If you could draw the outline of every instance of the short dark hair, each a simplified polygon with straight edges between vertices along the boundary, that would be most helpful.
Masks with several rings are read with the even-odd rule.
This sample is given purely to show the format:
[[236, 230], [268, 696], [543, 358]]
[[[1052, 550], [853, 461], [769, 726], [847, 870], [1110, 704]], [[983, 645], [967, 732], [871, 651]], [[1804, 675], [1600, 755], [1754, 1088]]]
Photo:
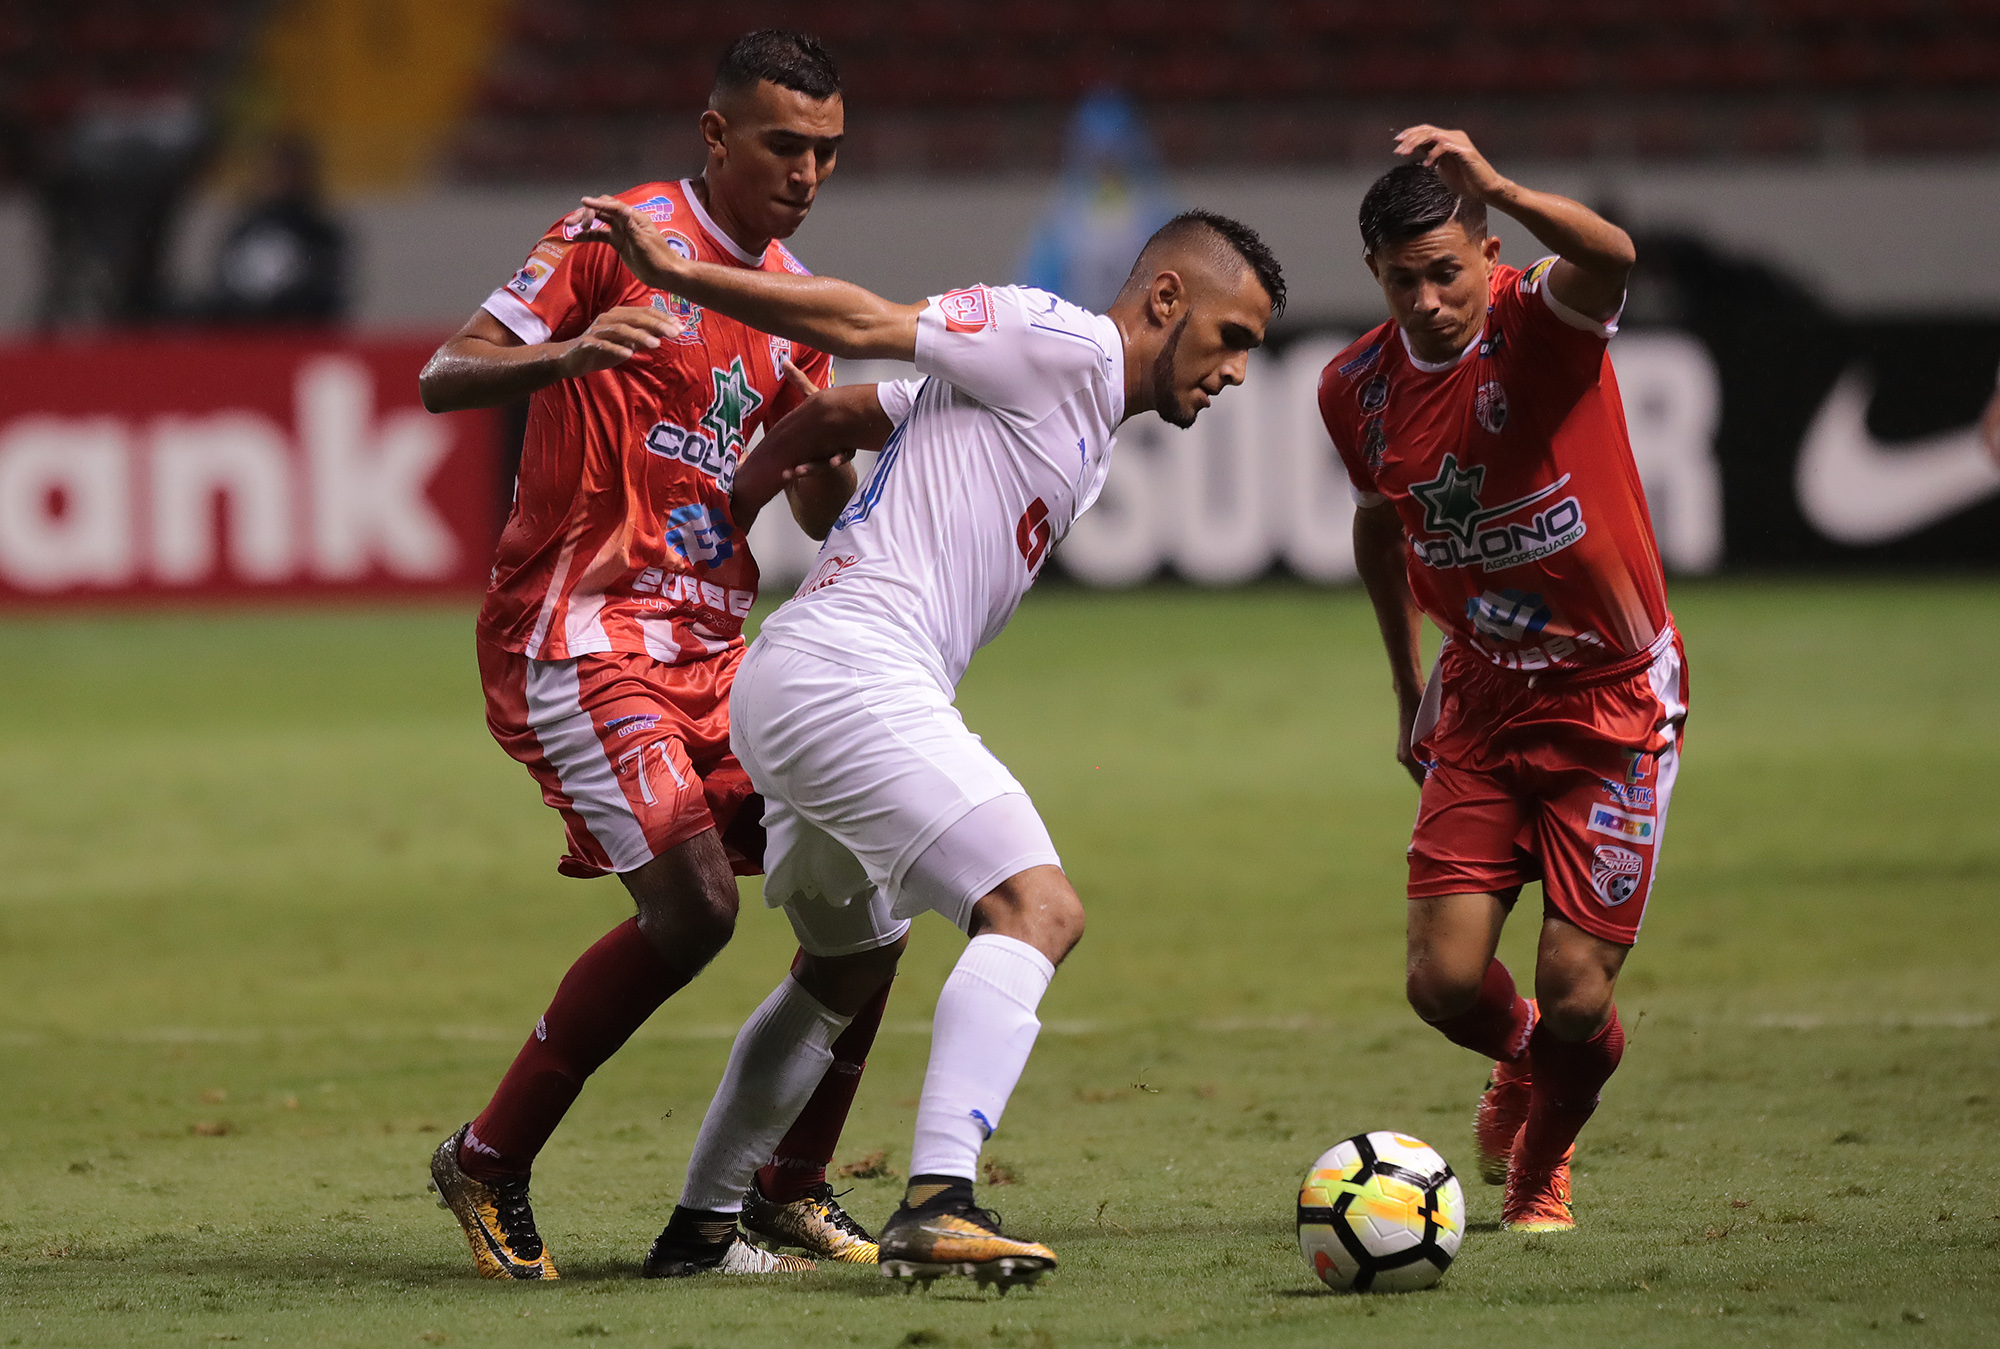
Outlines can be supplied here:
[[1158, 247], [1205, 244], [1218, 262], [1227, 262], [1222, 254], [1225, 250], [1253, 272], [1270, 299], [1273, 319], [1283, 312], [1286, 300], [1286, 287], [1280, 264], [1268, 246], [1253, 229], [1232, 218], [1202, 209], [1190, 209], [1179, 214], [1160, 227], [1148, 241], [1133, 269], [1135, 276], [1146, 257]]
[[1485, 204], [1452, 192], [1434, 168], [1420, 163], [1405, 163], [1390, 170], [1375, 181], [1363, 197], [1358, 219], [1366, 250], [1372, 254], [1385, 244], [1407, 242], [1456, 219], [1471, 240], [1484, 237], [1488, 225]]
[[719, 63], [711, 103], [724, 95], [749, 88], [765, 80], [820, 101], [841, 93], [840, 77], [832, 56], [814, 37], [793, 30], [765, 29], [744, 34], [729, 45]]

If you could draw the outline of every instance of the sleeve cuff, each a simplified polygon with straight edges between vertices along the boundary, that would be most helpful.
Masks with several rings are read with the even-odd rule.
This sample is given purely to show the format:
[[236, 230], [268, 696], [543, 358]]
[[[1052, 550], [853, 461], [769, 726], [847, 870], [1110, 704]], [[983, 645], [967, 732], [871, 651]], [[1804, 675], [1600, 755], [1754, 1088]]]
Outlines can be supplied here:
[[1621, 294], [1617, 311], [1607, 320], [1601, 322], [1581, 313], [1565, 304], [1555, 296], [1546, 273], [1537, 287], [1552, 314], [1568, 326], [1591, 333], [1608, 340], [1617, 333], [1626, 296]]
[[482, 308], [503, 324], [526, 344], [533, 345], [544, 343], [550, 339], [551, 331], [548, 325], [517, 297], [503, 287], [495, 290], [483, 303]]

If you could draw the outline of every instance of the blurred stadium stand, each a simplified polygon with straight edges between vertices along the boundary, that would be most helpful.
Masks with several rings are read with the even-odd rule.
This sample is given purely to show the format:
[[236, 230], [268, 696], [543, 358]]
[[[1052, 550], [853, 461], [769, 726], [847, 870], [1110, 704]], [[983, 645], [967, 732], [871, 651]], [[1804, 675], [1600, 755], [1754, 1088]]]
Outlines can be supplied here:
[[1377, 159], [1388, 128], [1423, 117], [1473, 127], [1490, 153], [1504, 159], [1799, 160], [1951, 155], [2000, 151], [2000, 0], [1490, 0], [1401, 5], [1373, 0], [1111, 0], [1082, 6], [1039, 0], [856, 0], [836, 6], [767, 0], [716, 6], [637, 0], [521, 0], [453, 157], [454, 172], [471, 181], [593, 174], [632, 179], [682, 140], [688, 115], [703, 104], [716, 54], [732, 36], [754, 26], [794, 26], [819, 33], [841, 60], [856, 118], [844, 158], [849, 173], [1048, 171], [1057, 164], [1065, 115], [1081, 95], [1108, 84], [1131, 92], [1155, 129], [1169, 167], [1334, 166]]

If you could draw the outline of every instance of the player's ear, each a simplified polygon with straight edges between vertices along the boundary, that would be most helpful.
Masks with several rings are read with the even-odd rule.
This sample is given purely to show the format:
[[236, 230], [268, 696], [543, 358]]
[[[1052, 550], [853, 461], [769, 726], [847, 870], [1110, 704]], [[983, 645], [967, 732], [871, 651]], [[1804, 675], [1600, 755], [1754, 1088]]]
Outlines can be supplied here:
[[726, 157], [725, 137], [728, 125], [727, 120], [720, 111], [710, 108], [703, 112], [699, 120], [699, 127], [704, 141], [711, 155], [721, 157]]
[[1502, 246], [1502, 242], [1498, 235], [1488, 234], [1481, 242], [1481, 251], [1489, 267], [1498, 262]]
[[1372, 251], [1365, 251], [1363, 257], [1364, 262], [1373, 277], [1379, 282], [1381, 278], [1379, 265]]
[[1162, 326], [1170, 325], [1186, 303], [1185, 285], [1180, 275], [1176, 271], [1167, 270], [1157, 273], [1149, 290], [1149, 317]]

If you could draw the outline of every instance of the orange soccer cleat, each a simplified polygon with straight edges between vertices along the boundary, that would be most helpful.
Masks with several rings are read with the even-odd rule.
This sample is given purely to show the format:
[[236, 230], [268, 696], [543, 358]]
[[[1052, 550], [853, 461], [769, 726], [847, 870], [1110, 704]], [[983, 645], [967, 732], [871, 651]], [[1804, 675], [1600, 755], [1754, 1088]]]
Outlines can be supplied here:
[[556, 1280], [560, 1275], [536, 1228], [525, 1176], [485, 1183], [461, 1172], [456, 1158], [469, 1123], [448, 1137], [432, 1155], [430, 1189], [438, 1194], [440, 1206], [452, 1212], [466, 1235], [480, 1276], [491, 1279]]
[[921, 1283], [926, 1288], [939, 1277], [955, 1273], [972, 1277], [982, 1287], [995, 1283], [1003, 1296], [1015, 1284], [1031, 1285], [1057, 1265], [1055, 1253], [1043, 1244], [1004, 1236], [998, 1215], [972, 1204], [968, 1186], [964, 1191], [940, 1195], [914, 1208], [906, 1202], [886, 1223], [880, 1241], [879, 1265], [884, 1276], [903, 1280], [909, 1288]]
[[1571, 1231], [1576, 1226], [1571, 1207], [1570, 1162], [1573, 1152], [1571, 1148], [1557, 1165], [1549, 1168], [1533, 1168], [1526, 1165], [1517, 1152], [1507, 1173], [1502, 1215], [1502, 1229], [1515, 1232], [1542, 1233]]
[[1480, 1175], [1487, 1185], [1502, 1185], [1507, 1182], [1510, 1159], [1529, 1112], [1532, 1081], [1527, 1061], [1523, 1059], [1514, 1063], [1496, 1062], [1475, 1110], [1475, 1135]]

